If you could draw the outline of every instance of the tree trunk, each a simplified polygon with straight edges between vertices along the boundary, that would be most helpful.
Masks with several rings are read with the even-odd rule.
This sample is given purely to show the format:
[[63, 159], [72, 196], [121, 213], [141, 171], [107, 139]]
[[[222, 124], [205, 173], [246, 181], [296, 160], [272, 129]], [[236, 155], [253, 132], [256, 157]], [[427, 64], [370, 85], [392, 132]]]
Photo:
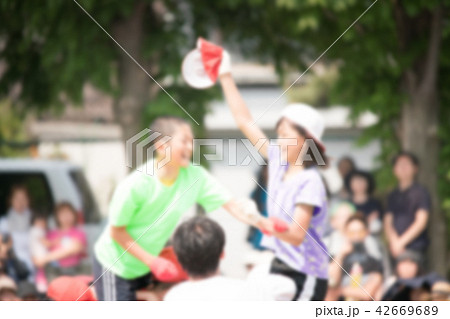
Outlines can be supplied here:
[[[118, 82], [120, 93], [114, 104], [114, 108], [116, 120], [122, 127], [123, 139], [125, 141], [134, 135], [140, 132], [142, 128], [142, 115], [144, 108], [150, 97], [150, 89], [153, 82], [143, 70], [122, 50], [118, 50], [119, 55], [118, 62]], [[117, 23], [114, 27], [114, 37], [121, 46], [145, 69], [149, 72], [148, 67], [148, 62], [142, 60], [142, 46], [144, 34], [143, 24], [145, 10], [149, 8], [142, 2], [138, 2], [132, 13], [128, 18]]]
[[403, 149], [410, 151], [417, 155], [420, 161], [419, 181], [426, 186], [431, 195], [432, 203], [432, 208], [429, 221], [429, 233], [431, 241], [428, 256], [429, 260], [428, 264], [432, 270], [445, 276], [447, 269], [446, 259], [447, 243], [446, 228], [447, 224], [445, 218], [438, 195], [438, 181], [439, 177], [437, 169], [439, 162], [439, 143], [437, 134], [438, 120], [438, 105], [435, 92], [429, 96], [418, 96], [411, 91], [409, 102], [404, 104], [402, 110], [402, 126], [403, 132], [402, 145]]
[[401, 120], [401, 128], [402, 134], [401, 141], [403, 149], [412, 152], [417, 155], [420, 161], [419, 181], [429, 189], [432, 201], [432, 209], [429, 221], [429, 233], [431, 241], [430, 248], [428, 252], [429, 258], [428, 264], [432, 270], [446, 276], [447, 268], [446, 257], [447, 249], [446, 222], [438, 192], [438, 183], [439, 177], [437, 169], [439, 164], [440, 145], [438, 136], [439, 114], [439, 105], [437, 87], [438, 64], [441, 39], [442, 17], [441, 9], [437, 7], [430, 21], [430, 34], [428, 51], [410, 69], [405, 72], [402, 84], [409, 98], [402, 107]]

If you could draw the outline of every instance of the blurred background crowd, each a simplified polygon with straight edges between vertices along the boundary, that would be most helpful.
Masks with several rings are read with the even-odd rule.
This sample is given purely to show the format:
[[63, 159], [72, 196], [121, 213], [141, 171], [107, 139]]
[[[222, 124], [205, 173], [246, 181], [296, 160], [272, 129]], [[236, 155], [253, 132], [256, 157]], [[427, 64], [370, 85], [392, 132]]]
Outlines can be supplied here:
[[[333, 194], [329, 193], [329, 226], [324, 238], [330, 256], [329, 271], [329, 285], [326, 300], [385, 300], [450, 300], [450, 284], [446, 278], [432, 271], [427, 256], [429, 241], [427, 226], [432, 207], [428, 190], [416, 181], [420, 163], [414, 154], [402, 151], [392, 160], [392, 173], [397, 181], [397, 186], [384, 198], [377, 198], [375, 180], [370, 172], [358, 169], [356, 161], [350, 157], [343, 157], [337, 163], [337, 169], [343, 181], [343, 187]], [[69, 201], [58, 202], [52, 212], [33, 210], [30, 200], [30, 190], [24, 185], [17, 184], [11, 188], [6, 202], [8, 206], [0, 218], [0, 300], [76, 300], [82, 295], [82, 300], [95, 300], [95, 294], [88, 288], [94, 279], [91, 275], [88, 244], [82, 216]], [[260, 244], [262, 235], [258, 229], [249, 228], [246, 238], [252, 249], [248, 251], [245, 266], [249, 270], [268, 260], [270, 254]], [[154, 280], [148, 288], [141, 292], [140, 297], [146, 300], [159, 300], [172, 284], [161, 283]], [[267, 215], [265, 193], [258, 185], [250, 195], [256, 203], [261, 214]], [[263, 167], [259, 173], [259, 182], [264, 186], [267, 167]]]
[[[289, 102], [304, 102], [316, 107], [326, 121], [324, 140], [331, 163], [321, 171], [329, 191], [329, 225], [326, 242], [331, 258], [328, 300], [355, 300], [367, 298], [360, 286], [376, 299], [427, 300], [449, 298], [450, 146], [450, 93], [450, 46], [445, 46], [450, 35], [449, 0], [376, 2], [345, 0], [303, 1], [271, 1], [137, 0], [124, 2], [98, 1], [47, 1], [43, 3], [0, 0], [0, 300], [71, 299], [90, 284], [92, 247], [107, 218], [108, 206], [113, 190], [135, 165], [136, 158], [130, 162], [124, 149], [125, 143], [161, 114], [174, 114], [191, 121], [197, 138], [219, 139], [224, 143], [217, 160], [207, 161], [201, 156], [201, 163], [237, 197], [252, 197], [265, 214], [265, 193], [251, 180], [256, 177], [260, 186], [265, 184], [265, 170], [252, 160], [226, 107], [218, 87], [200, 91], [187, 87], [180, 74], [181, 61], [200, 35], [222, 45], [232, 54], [232, 72], [242, 94], [260, 127], [272, 138], [277, 114]], [[259, 245], [261, 234], [218, 211], [209, 215], [222, 226], [227, 236], [221, 272], [230, 277], [243, 278], [254, 265], [270, 260], [270, 254]], [[141, 295], [141, 299], [159, 299], [168, 287], [166, 283], [155, 283]], [[186, 211], [186, 216], [201, 214], [201, 209]], [[105, 31], [130, 54], [125, 54]], [[84, 294], [86, 300], [95, 299], [92, 294]], [[202, 153], [215, 153], [207, 148], [201, 149]], [[153, 77], [148, 77], [136, 62]]]

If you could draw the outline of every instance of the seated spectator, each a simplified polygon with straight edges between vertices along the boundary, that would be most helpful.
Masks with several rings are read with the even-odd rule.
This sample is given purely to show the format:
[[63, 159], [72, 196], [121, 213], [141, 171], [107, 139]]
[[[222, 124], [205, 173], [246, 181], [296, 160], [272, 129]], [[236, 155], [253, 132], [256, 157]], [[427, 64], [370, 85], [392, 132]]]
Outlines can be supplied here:
[[387, 205], [387, 211], [384, 217], [384, 227], [389, 245], [389, 249], [392, 259], [396, 258], [406, 251], [410, 250], [419, 254], [422, 261], [425, 259], [425, 251], [428, 246], [428, 241], [426, 229], [431, 207], [431, 202], [429, 193], [425, 188], [416, 182], [416, 177], [418, 170], [419, 163], [417, 158], [411, 153], [403, 152], [396, 156], [393, 162], [394, 168], [393, 167], [394, 174], [398, 181], [398, 187], [389, 195]]
[[[225, 235], [223, 229], [215, 222], [210, 219], [203, 217], [195, 217], [180, 225], [176, 231], [173, 238], [173, 246], [178, 259], [181, 265], [187, 273], [189, 277], [188, 281], [183, 282], [170, 289], [163, 299], [167, 301], [200, 300], [267, 300], [271, 294], [265, 289], [257, 289], [260, 288], [242, 280], [227, 278], [219, 274], [219, 263], [222, 256], [225, 242]], [[295, 290], [295, 286], [292, 282], [292, 294]]]
[[[387, 301], [426, 301], [433, 300], [433, 298], [439, 298], [440, 294], [438, 294], [446, 291], [439, 291], [438, 288], [445, 288], [446, 279], [435, 273], [430, 273], [428, 274], [406, 279], [398, 278], [395, 283], [390, 286], [388, 290], [384, 294], [382, 300]], [[433, 289], [436, 294], [433, 297]]]
[[[42, 214], [34, 214], [32, 220], [32, 226], [30, 230], [30, 245], [31, 253], [34, 263], [38, 262], [48, 254], [48, 250], [46, 245], [47, 225], [47, 217]], [[35, 279], [36, 287], [40, 293], [45, 293], [47, 289], [47, 283], [44, 268], [36, 266]]]
[[22, 301], [39, 301], [41, 300], [41, 296], [37, 290], [35, 285], [32, 283], [27, 281], [23, 281], [18, 284], [17, 291], [17, 293], [19, 297]]
[[350, 201], [356, 208], [356, 210], [363, 213], [368, 222], [370, 233], [373, 235], [378, 235], [381, 231], [382, 225], [381, 218], [382, 210], [380, 202], [372, 196], [375, 189], [375, 183], [372, 175], [366, 171], [355, 170], [348, 174], [345, 183], [347, 189], [350, 196]]
[[9, 198], [10, 207], [6, 215], [0, 219], [0, 234], [8, 234], [12, 237], [13, 249], [16, 257], [25, 263], [31, 272], [33, 269], [33, 264], [31, 258], [29, 244], [29, 235], [30, 223], [32, 214], [29, 207], [29, 197], [27, 189], [23, 186], [14, 186], [11, 191]]
[[421, 268], [421, 264], [420, 255], [412, 251], [404, 251], [401, 255], [397, 257], [395, 266], [394, 273], [385, 280], [384, 287], [385, 292], [389, 290], [394, 284], [400, 280], [404, 280], [413, 279], [422, 275], [423, 269]]
[[397, 257], [396, 264], [396, 277], [399, 279], [411, 279], [417, 277], [422, 274], [420, 255], [412, 251], [406, 251]]
[[95, 289], [91, 285], [93, 278], [89, 276], [76, 276], [72, 277], [66, 276], [62, 276], [57, 278], [50, 282], [47, 293], [47, 297], [51, 300], [56, 301], [97, 301], [95, 294]]
[[19, 301], [20, 299], [17, 295], [17, 286], [13, 280], [9, 277], [5, 275], [0, 274], [0, 301]]
[[347, 221], [350, 217], [356, 213], [355, 207], [350, 203], [346, 201], [341, 201], [336, 203], [331, 207], [330, 212], [330, 224], [331, 228], [329, 232], [325, 237], [323, 241], [327, 247], [328, 251], [331, 256], [336, 256], [339, 252], [342, 246], [345, 239], [345, 225]]
[[326, 300], [334, 300], [338, 295], [339, 299], [352, 300], [371, 300], [379, 294], [382, 282], [382, 266], [380, 261], [372, 257], [365, 248], [364, 242], [369, 233], [367, 222], [361, 213], [348, 218], [345, 228], [345, 232], [347, 241], [341, 251], [330, 265], [329, 293]]
[[47, 280], [50, 281], [56, 277], [63, 275], [76, 275], [81, 273], [81, 262], [85, 252], [86, 242], [86, 237], [84, 232], [78, 228], [78, 214], [71, 204], [64, 202], [56, 206], [55, 214], [57, 229], [50, 231], [47, 236], [46, 244], [51, 251], [43, 257], [36, 258], [35, 262], [38, 267], [46, 266], [46, 270]]
[[396, 260], [394, 271], [385, 281], [383, 291], [385, 292], [389, 290], [398, 280], [407, 279], [412, 279], [418, 277], [422, 271], [420, 265], [420, 256], [412, 251], [406, 251], [400, 255]]
[[[324, 239], [324, 243], [327, 247], [328, 251], [331, 256], [335, 256], [339, 254], [346, 241], [346, 237], [345, 230], [348, 219], [356, 213], [355, 207], [351, 203], [343, 201], [334, 205], [331, 210], [331, 218], [330, 222], [332, 230]], [[364, 241], [364, 245], [371, 256], [377, 259], [381, 259], [381, 252], [378, 244], [374, 237], [369, 235]]]
[[446, 281], [438, 281], [432, 285], [431, 294], [431, 300], [434, 301], [450, 301], [450, 283]]
[[26, 264], [17, 258], [12, 248], [13, 246], [13, 242], [11, 236], [5, 234], [0, 237], [0, 275], [5, 275], [9, 277], [17, 283], [22, 281], [26, 281], [29, 276], [30, 272]]

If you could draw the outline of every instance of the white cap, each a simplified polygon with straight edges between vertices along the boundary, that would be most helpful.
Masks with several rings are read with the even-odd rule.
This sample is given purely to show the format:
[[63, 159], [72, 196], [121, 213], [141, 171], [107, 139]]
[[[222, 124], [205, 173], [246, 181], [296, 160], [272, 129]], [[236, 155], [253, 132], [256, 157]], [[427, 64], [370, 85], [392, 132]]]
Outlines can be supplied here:
[[322, 142], [322, 137], [325, 127], [324, 119], [317, 110], [310, 106], [306, 104], [301, 103], [289, 104], [282, 112], [280, 119], [285, 118], [306, 130], [307, 132], [322, 149], [325, 150], [325, 147]]

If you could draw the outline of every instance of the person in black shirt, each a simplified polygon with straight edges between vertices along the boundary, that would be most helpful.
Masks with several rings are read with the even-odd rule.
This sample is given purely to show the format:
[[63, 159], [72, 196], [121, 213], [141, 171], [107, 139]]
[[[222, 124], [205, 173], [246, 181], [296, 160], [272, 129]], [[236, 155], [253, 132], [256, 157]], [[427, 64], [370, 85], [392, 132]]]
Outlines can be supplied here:
[[355, 207], [357, 211], [363, 213], [368, 222], [369, 230], [372, 235], [378, 235], [381, 231], [382, 225], [381, 221], [382, 209], [380, 202], [372, 196], [375, 189], [375, 182], [373, 176], [368, 172], [359, 170], [355, 170], [348, 174], [345, 180], [345, 185], [350, 195], [350, 201]]
[[428, 246], [428, 240], [426, 230], [428, 220], [431, 207], [431, 200], [427, 189], [420, 185], [415, 180], [419, 164], [417, 158], [411, 153], [403, 152], [396, 156], [393, 162], [393, 171], [398, 181], [398, 187], [392, 191], [388, 197], [387, 204], [387, 211], [384, 217], [384, 224], [391, 256], [395, 259], [407, 250], [411, 250], [420, 254], [423, 261], [425, 251]]

